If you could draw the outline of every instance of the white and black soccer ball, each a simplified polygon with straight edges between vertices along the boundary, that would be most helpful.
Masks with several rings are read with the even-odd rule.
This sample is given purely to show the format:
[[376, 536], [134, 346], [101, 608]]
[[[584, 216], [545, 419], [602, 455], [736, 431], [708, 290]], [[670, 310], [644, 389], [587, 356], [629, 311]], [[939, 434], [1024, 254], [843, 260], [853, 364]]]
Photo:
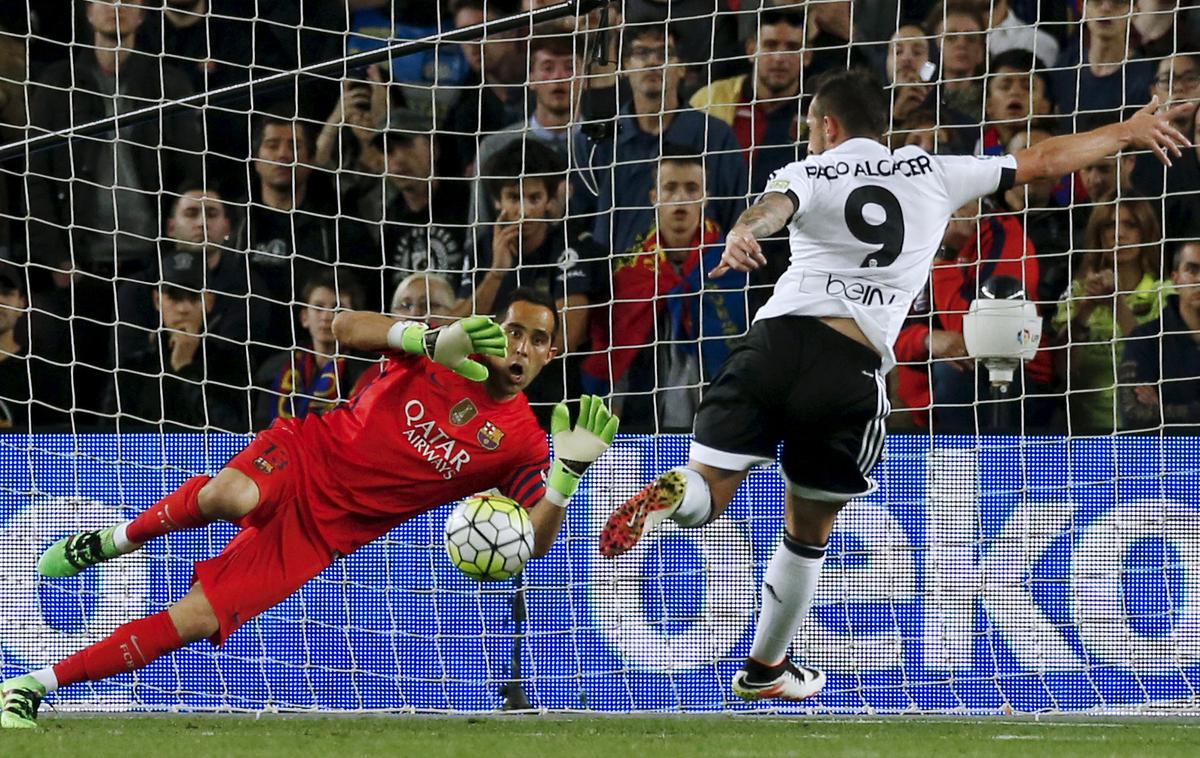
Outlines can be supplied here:
[[481, 581], [500, 581], [510, 578], [521, 571], [531, 556], [534, 540], [532, 523], [524, 508], [511, 499], [498, 495], [483, 494], [467, 498], [458, 504], [447, 519], [445, 527], [445, 547], [451, 562], [466, 575]]

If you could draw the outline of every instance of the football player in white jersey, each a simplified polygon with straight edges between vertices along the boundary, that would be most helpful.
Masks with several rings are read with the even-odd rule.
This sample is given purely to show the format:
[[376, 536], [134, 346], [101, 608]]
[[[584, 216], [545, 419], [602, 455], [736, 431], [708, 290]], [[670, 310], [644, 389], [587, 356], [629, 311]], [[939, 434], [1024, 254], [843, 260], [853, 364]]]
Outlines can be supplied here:
[[985, 158], [931, 155], [914, 145], [891, 151], [880, 141], [887, 127], [888, 101], [881, 87], [862, 71], [840, 71], [829, 76], [819, 85], [808, 114], [809, 156], [774, 173], [761, 196], [730, 230], [716, 276], [727, 270], [752, 271], [766, 263], [758, 240], [789, 226], [791, 264], [758, 314], [746, 339], [731, 354], [701, 402], [696, 418], [689, 465], [665, 473], [616, 510], [601, 533], [600, 550], [608, 558], [624, 553], [666, 517], [685, 527], [700, 527], [721, 515], [752, 467], [773, 462], [778, 444], [783, 442], [779, 464], [787, 485], [785, 532], [765, 572], [760, 613], [749, 658], [733, 678], [732, 689], [741, 698], [802, 700], [817, 694], [825, 684], [824, 672], [789, 661], [787, 649], [809, 610], [836, 515], [847, 502], [877, 488], [869, 474], [882, 452], [888, 406], [884, 376], [894, 363], [892, 347], [911, 304], [924, 284], [950, 215], [967, 201], [1031, 181], [1064, 176], [1125, 148], [1148, 149], [1167, 165], [1188, 140], [1170, 124], [1178, 109], [1159, 114], [1157, 98], [1127, 121], [1080, 134], [1054, 137], [1013, 155]]

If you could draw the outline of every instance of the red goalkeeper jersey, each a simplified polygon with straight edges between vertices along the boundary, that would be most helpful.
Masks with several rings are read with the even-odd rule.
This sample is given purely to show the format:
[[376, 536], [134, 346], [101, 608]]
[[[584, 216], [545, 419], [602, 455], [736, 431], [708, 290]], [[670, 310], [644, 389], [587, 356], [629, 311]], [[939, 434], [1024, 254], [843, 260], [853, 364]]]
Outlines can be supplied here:
[[400, 355], [385, 360], [379, 377], [352, 401], [324, 414], [280, 420], [266, 434], [289, 449], [302, 463], [299, 491], [330, 547], [346, 555], [406, 520], [437, 506], [493, 488], [529, 508], [543, 497], [549, 460], [548, 442], [523, 393], [505, 403], [491, 399], [484, 384], [471, 381], [423, 357]]

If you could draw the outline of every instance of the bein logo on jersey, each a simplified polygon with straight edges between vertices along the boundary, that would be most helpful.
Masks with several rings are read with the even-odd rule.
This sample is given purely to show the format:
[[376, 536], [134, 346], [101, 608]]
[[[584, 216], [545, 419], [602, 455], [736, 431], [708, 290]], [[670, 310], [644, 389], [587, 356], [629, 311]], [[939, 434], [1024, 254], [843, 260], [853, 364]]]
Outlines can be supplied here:
[[888, 306], [896, 303], [902, 291], [869, 281], [830, 273], [814, 272], [805, 276], [801, 282], [800, 288], [801, 292], [812, 294], [822, 294], [866, 306]]
[[444, 479], [448, 480], [460, 473], [464, 465], [471, 462], [470, 453], [461, 448], [461, 443], [448, 434], [432, 419], [426, 419], [426, 409], [421, 401], [414, 399], [408, 401], [404, 407], [406, 420], [408, 427], [403, 434], [417, 452], [425, 458]]

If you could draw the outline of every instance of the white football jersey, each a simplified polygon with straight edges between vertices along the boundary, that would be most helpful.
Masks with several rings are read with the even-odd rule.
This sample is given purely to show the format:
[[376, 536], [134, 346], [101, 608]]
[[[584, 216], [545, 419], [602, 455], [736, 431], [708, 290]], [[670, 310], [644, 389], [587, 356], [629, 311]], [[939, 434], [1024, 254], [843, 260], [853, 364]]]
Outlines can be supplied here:
[[853, 138], [823, 153], [788, 165], [773, 174], [763, 191], [790, 194], [798, 207], [788, 226], [791, 254], [789, 267], [779, 280], [769, 301], [758, 311], [755, 320], [791, 315], [852, 318], [883, 357], [883, 372], [894, 366], [893, 346], [914, 299], [924, 286], [952, 212], [972, 200], [1012, 186], [1015, 177], [1016, 157], [933, 156], [913, 145], [893, 151], [873, 139]]

